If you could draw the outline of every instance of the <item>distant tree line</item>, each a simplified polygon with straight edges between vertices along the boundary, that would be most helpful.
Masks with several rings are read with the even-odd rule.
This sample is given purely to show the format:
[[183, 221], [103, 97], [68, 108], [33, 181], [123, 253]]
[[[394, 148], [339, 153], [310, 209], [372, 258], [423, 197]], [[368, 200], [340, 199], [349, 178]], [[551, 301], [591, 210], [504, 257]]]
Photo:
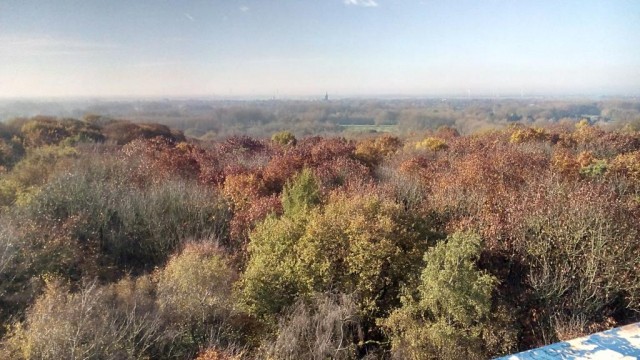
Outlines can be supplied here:
[[465, 134], [506, 127], [515, 122], [533, 126], [545, 126], [558, 123], [574, 123], [583, 119], [614, 129], [625, 125], [640, 128], [640, 102], [632, 99], [558, 100], [541, 98], [523, 99], [437, 99], [376, 100], [370, 99], [352, 99], [325, 101], [266, 100], [262, 101], [202, 100], [130, 101], [73, 102], [65, 103], [24, 102], [0, 103], [0, 119], [8, 120], [17, 117], [43, 113], [72, 118], [96, 117], [106, 119], [126, 119], [139, 123], [159, 123], [183, 131], [187, 137], [212, 140], [219, 140], [236, 135], [267, 137], [278, 131], [290, 131], [297, 136], [325, 135], [358, 136], [363, 133], [386, 132], [403, 135], [450, 126]]

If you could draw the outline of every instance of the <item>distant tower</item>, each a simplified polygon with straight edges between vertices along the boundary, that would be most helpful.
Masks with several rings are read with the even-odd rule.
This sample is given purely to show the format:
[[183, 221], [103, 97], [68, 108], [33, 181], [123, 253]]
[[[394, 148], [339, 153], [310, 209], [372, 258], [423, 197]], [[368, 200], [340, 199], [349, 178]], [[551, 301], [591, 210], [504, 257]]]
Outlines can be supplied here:
[[324, 101], [329, 101], [329, 99], [328, 92], [326, 92], [324, 99]]

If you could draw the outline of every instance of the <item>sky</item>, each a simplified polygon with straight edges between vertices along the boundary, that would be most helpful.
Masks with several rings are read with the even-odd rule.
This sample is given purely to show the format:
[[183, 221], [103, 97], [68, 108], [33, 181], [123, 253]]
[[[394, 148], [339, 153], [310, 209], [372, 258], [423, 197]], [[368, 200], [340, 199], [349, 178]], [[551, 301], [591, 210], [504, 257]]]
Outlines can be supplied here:
[[402, 96], [543, 94], [570, 95], [640, 95], [640, 0], [455, 0], [287, 0], [0, 0], [0, 98], [41, 97], [261, 97], [340, 96]]

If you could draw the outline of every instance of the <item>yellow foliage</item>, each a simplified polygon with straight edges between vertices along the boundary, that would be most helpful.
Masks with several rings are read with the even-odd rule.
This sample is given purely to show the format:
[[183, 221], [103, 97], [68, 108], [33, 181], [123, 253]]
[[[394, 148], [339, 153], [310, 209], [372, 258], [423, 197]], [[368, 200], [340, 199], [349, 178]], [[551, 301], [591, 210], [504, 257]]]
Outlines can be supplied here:
[[589, 120], [584, 119], [576, 124], [576, 128], [572, 135], [572, 139], [578, 143], [586, 144], [596, 139], [604, 133], [603, 130], [595, 126], [590, 125]]
[[448, 147], [445, 141], [439, 138], [432, 137], [428, 137], [423, 140], [417, 143], [416, 142], [415, 148], [418, 150], [425, 150], [438, 151], [446, 149]]
[[183, 141], [176, 144], [175, 148], [183, 153], [189, 153], [193, 151], [195, 147], [193, 145]]
[[53, 172], [58, 161], [77, 155], [76, 149], [64, 146], [43, 146], [29, 151], [26, 157], [16, 164], [10, 172], [3, 174], [0, 180], [0, 206], [8, 206], [16, 203], [22, 205], [28, 204], [31, 200], [39, 191], [39, 187], [47, 181], [51, 173]]
[[570, 151], [563, 149], [557, 149], [553, 154], [551, 161], [551, 165], [554, 170], [562, 174], [567, 175], [577, 175], [580, 168], [580, 164], [576, 160], [576, 158], [572, 155]]
[[292, 145], [296, 145], [297, 141], [297, 140], [293, 134], [289, 131], [282, 131], [276, 133], [272, 136], [271, 140], [276, 143], [285, 146]]
[[590, 127], [591, 126], [588, 120], [587, 119], [583, 119], [577, 123], [576, 123], [575, 127], [577, 131], [578, 130]]
[[200, 353], [195, 360], [241, 360], [243, 353], [237, 354], [232, 354], [226, 351], [218, 349], [214, 347], [213, 348], [209, 348]]
[[576, 161], [579, 165], [581, 167], [585, 167], [591, 165], [596, 159], [592, 152], [588, 151], [583, 151], [577, 156]]
[[427, 245], [427, 234], [420, 223], [404, 212], [402, 205], [373, 195], [348, 196], [343, 194], [331, 197], [325, 207], [317, 207], [308, 212], [296, 213], [294, 217], [269, 218], [259, 225], [251, 235], [250, 258], [243, 280], [243, 294], [251, 311], [260, 316], [268, 317], [293, 304], [297, 298], [308, 296], [313, 292], [337, 291], [356, 294], [359, 308], [371, 315], [386, 310], [396, 299], [398, 288], [390, 285], [397, 279], [406, 279], [415, 275], [423, 252]]
[[622, 154], [617, 155], [611, 162], [611, 169], [612, 171], [626, 175], [629, 179], [637, 183], [640, 183], [640, 151], [635, 151], [630, 153]]
[[178, 255], [171, 258], [167, 265], [158, 275], [158, 296], [161, 309], [169, 313], [176, 322], [189, 322], [196, 319], [201, 322], [230, 308], [231, 304], [230, 294], [235, 275], [217, 249], [211, 245], [203, 244], [190, 244]]
[[365, 140], [358, 143], [355, 150], [355, 156], [359, 159], [368, 164], [373, 165], [380, 163], [384, 157], [394, 154], [401, 146], [401, 142], [399, 138], [386, 134], [385, 135], [372, 139]]
[[535, 127], [533, 128], [516, 129], [511, 135], [510, 140], [511, 143], [522, 143], [527, 142], [544, 141], [549, 139], [549, 135], [543, 128]]

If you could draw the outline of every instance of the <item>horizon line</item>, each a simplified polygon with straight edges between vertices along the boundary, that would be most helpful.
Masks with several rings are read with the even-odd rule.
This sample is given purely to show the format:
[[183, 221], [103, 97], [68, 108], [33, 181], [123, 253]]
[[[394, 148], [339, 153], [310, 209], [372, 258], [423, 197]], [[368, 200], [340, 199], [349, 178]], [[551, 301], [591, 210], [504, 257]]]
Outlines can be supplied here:
[[[258, 94], [218, 95], [214, 94], [192, 95], [182, 95], [178, 94], [170, 95], [44, 95], [22, 96], [0, 96], [0, 101], [95, 101], [140, 100], [145, 101], [170, 100], [174, 101], [181, 100], [236, 101], [257, 101], [320, 100], [324, 101], [326, 92], [315, 95]], [[502, 99], [577, 98], [640, 98], [640, 92], [636, 93], [592, 93], [588, 92], [582, 93], [563, 93], [541, 92], [523, 93], [507, 92], [503, 93], [495, 92], [490, 92], [471, 94], [451, 93], [447, 92], [427, 94], [398, 93], [376, 94], [352, 93], [339, 93], [333, 95], [328, 91], [329, 100], [346, 100], [353, 99], [382, 100], [431, 99]]]

